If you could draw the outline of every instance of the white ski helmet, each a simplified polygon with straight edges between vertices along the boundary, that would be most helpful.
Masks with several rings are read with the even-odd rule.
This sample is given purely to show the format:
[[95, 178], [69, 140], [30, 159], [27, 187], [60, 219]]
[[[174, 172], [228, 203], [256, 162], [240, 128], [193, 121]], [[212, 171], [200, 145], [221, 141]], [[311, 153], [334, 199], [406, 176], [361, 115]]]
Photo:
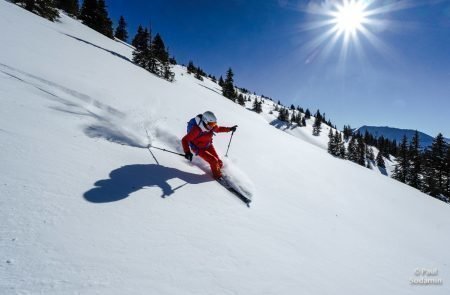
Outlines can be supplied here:
[[217, 119], [213, 112], [209, 111], [207, 111], [203, 113], [202, 118], [203, 123], [204, 121], [205, 126], [208, 126], [208, 130], [209, 129], [213, 128], [216, 124], [217, 123]]

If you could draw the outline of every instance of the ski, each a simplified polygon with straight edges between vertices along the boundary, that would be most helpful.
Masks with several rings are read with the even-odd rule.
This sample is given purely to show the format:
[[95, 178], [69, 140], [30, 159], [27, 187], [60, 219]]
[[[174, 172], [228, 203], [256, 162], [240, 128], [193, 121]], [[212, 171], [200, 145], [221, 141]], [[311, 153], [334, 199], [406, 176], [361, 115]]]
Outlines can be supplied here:
[[217, 182], [230, 192], [237, 197], [246, 204], [247, 207], [250, 207], [251, 199], [237, 189], [233, 187], [233, 186], [229, 181], [222, 177], [222, 178], [216, 180]]

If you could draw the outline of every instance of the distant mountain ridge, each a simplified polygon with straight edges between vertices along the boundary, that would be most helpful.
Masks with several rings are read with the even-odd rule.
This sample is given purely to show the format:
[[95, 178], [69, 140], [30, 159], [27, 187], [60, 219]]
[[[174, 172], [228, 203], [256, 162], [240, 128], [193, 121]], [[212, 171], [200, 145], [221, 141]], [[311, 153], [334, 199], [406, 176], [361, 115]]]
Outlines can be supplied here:
[[[367, 126], [365, 125], [355, 130], [363, 134], [367, 131], [377, 138], [382, 136], [388, 139], [397, 141], [399, 144], [405, 134], [409, 142], [412, 138], [414, 136], [415, 130], [407, 129], [403, 129], [385, 126]], [[419, 132], [420, 146], [423, 148], [429, 147], [432, 144], [434, 137], [420, 131]], [[445, 140], [450, 143], [450, 139], [446, 138]]]

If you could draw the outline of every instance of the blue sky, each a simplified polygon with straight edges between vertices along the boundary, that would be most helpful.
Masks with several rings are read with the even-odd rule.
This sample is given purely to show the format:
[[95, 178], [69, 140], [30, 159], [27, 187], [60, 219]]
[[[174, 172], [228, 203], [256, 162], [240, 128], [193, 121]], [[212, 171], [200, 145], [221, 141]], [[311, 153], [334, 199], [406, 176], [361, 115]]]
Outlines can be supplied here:
[[[421, 130], [433, 136], [440, 132], [450, 138], [450, 0], [435, 0], [397, 1], [393, 0], [373, 1], [366, 10], [382, 11], [366, 18], [377, 22], [367, 22], [364, 26], [378, 41], [359, 32], [347, 45], [346, 58], [342, 58], [342, 37], [332, 46], [327, 47], [334, 34], [317, 46], [311, 46], [313, 41], [324, 34], [331, 26], [308, 30], [307, 26], [330, 17], [310, 13], [314, 10], [322, 11], [337, 1], [261, 0], [233, 0], [221, 1], [199, 0], [107, 0], [111, 17], [116, 22], [121, 14], [127, 19], [130, 36], [134, 36], [138, 25], [151, 26], [154, 33], [159, 32], [179, 63], [186, 64], [191, 59], [207, 72], [217, 76], [223, 75], [228, 67], [233, 68], [237, 85], [281, 101], [286, 105], [295, 104], [314, 111], [319, 108], [340, 128], [345, 124], [357, 127], [364, 125], [388, 126]], [[355, 39], [359, 45], [357, 50]]]

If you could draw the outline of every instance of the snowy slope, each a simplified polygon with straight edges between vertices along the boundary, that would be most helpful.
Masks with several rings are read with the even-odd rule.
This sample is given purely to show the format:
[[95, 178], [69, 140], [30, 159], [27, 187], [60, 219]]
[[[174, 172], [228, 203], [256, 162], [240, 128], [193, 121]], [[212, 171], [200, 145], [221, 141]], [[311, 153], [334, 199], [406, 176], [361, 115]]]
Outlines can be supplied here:
[[[176, 66], [176, 82], [168, 83], [131, 64], [131, 48], [100, 35], [64, 15], [59, 23], [51, 23], [4, 1], [0, 1], [0, 26], [7, 29], [0, 34], [0, 219], [0, 294], [425, 294], [448, 294], [450, 276], [449, 255], [450, 207], [407, 186], [352, 163], [333, 158], [321, 149], [270, 126], [262, 116], [248, 111], [217, 94], [217, 85], [207, 80], [200, 82]], [[151, 131], [152, 144], [180, 151], [179, 140], [184, 133], [187, 120], [206, 109], [216, 112], [222, 125], [238, 124], [227, 162], [229, 173], [241, 176], [245, 185], [252, 188], [254, 199], [250, 210], [213, 181], [200, 161], [189, 164], [183, 158], [159, 151], [153, 151], [155, 159], [144, 146], [149, 143], [143, 127]], [[410, 286], [416, 268], [437, 268], [444, 284], [440, 286]], [[224, 154], [229, 138], [226, 133], [215, 137], [217, 151]]]
[[[312, 115], [310, 119], [306, 119], [306, 126], [299, 127], [297, 124], [284, 122], [279, 120], [278, 117], [279, 112], [274, 110], [275, 103], [272, 101], [255, 94], [244, 94], [245, 97], [249, 97], [251, 101], [246, 103], [245, 107], [251, 110], [255, 99], [259, 102], [262, 102], [262, 111], [260, 114], [269, 124], [291, 135], [315, 146], [325, 151], [328, 151], [328, 144], [329, 140], [328, 135], [331, 128], [334, 133], [339, 132], [343, 136], [342, 132], [323, 123], [321, 127], [321, 132], [318, 136], [312, 135], [314, 120], [315, 122], [315, 117]], [[384, 159], [386, 168], [377, 167], [375, 161], [371, 161], [371, 171], [390, 177], [392, 176], [396, 164], [395, 159], [392, 155], [390, 159], [383, 157]], [[379, 150], [375, 146], [371, 146], [375, 156], [377, 155]], [[289, 116], [292, 116], [292, 111], [289, 109]], [[348, 142], [346, 142], [344, 146], [348, 147]], [[306, 115], [303, 112], [302, 116]]]

